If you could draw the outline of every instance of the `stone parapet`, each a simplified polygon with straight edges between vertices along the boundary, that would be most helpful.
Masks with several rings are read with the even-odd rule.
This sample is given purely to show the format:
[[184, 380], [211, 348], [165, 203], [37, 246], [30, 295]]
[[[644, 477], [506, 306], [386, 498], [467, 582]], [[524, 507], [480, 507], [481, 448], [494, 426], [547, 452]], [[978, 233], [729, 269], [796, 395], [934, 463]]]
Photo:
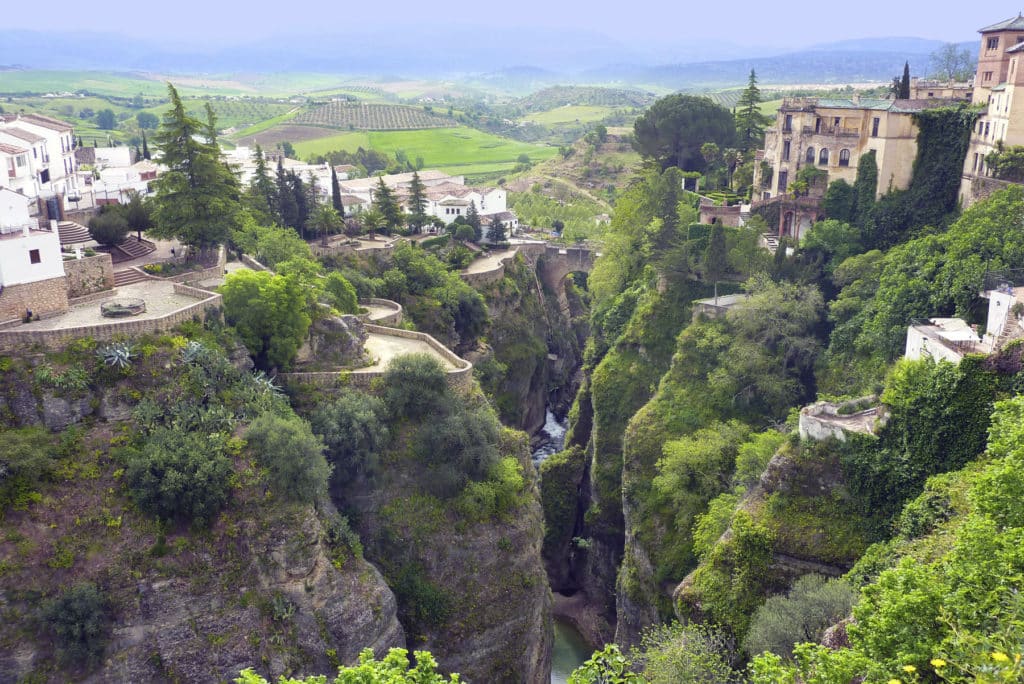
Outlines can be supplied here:
[[96, 256], [65, 260], [63, 264], [67, 280], [67, 297], [73, 300], [77, 298], [99, 292], [112, 290], [114, 286], [114, 270], [111, 255], [103, 253]]

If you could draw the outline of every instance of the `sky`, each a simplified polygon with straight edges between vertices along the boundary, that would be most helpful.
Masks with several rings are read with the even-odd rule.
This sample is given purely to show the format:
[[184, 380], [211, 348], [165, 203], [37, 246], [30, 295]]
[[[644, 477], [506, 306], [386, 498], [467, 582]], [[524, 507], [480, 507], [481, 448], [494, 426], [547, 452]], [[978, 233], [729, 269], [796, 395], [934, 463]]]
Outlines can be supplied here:
[[[921, 3], [886, 0], [862, 0], [855, 4], [824, 3], [819, 0], [700, 2], [672, 0], [636, 0], [613, 2], [606, 0], [519, 0], [499, 3], [476, 0], [357, 2], [350, 0], [303, 0], [292, 5], [278, 1], [172, 0], [166, 3], [131, 0], [106, 0], [87, 12], [80, 0], [50, 0], [42, 18], [35, 3], [6, 3], [0, 29], [82, 30], [129, 34], [137, 38], [148, 36], [158, 42], [207, 41], [214, 37], [232, 43], [280, 35], [343, 35], [370, 28], [424, 38], [421, 49], [442, 50], [448, 41], [488, 41], [488, 26], [518, 27], [522, 31], [546, 34], [542, 29], [600, 33], [635, 51], [672, 51], [685, 45], [796, 49], [843, 39], [890, 36], [909, 36], [950, 41], [975, 40], [978, 28], [1012, 16], [1016, 8], [984, 10], [972, 3], [933, 0], [924, 11]], [[504, 36], [493, 49], [512, 52], [516, 48]]]

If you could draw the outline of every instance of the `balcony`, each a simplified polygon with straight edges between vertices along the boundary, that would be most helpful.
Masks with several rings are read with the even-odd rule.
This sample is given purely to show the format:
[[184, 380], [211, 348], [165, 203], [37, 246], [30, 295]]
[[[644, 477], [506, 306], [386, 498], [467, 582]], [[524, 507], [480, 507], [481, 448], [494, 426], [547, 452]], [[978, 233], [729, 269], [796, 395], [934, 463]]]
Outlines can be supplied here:
[[856, 128], [847, 128], [832, 126], [825, 126], [815, 127], [809, 126], [803, 126], [802, 131], [805, 134], [823, 135], [827, 136], [846, 137], [860, 137], [860, 130]]

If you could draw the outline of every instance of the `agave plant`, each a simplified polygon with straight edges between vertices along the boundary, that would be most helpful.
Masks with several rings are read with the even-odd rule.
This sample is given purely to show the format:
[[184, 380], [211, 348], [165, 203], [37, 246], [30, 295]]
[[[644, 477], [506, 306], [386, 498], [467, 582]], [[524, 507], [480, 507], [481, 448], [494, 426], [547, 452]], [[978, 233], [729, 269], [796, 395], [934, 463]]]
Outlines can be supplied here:
[[262, 371], [255, 371], [252, 376], [254, 384], [259, 388], [272, 394], [279, 395], [283, 394], [282, 389], [274, 383], [273, 378], [269, 377]]
[[125, 370], [129, 368], [134, 354], [134, 348], [130, 343], [124, 342], [115, 342], [98, 349], [96, 355], [102, 360], [105, 365], [115, 367], [121, 370]]
[[200, 360], [207, 351], [206, 347], [201, 343], [191, 339], [182, 349], [182, 354], [183, 360], [187, 363], [192, 363]]

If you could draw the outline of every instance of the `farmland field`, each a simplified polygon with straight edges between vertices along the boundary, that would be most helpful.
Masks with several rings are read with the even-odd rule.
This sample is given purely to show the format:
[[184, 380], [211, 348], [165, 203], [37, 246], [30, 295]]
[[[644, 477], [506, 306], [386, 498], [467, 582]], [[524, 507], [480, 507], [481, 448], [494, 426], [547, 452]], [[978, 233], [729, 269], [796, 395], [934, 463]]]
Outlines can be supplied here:
[[569, 105], [555, 108], [547, 111], [531, 113], [525, 116], [523, 120], [542, 125], [552, 125], [595, 122], [605, 118], [614, 112], [615, 108], [607, 106], [581, 105]]
[[344, 102], [333, 102], [302, 113], [293, 119], [294, 123], [353, 130], [401, 130], [452, 127], [456, 125], [452, 120], [430, 113], [419, 107], [378, 104], [352, 104]]
[[532, 162], [543, 161], [557, 155], [557, 148], [520, 142], [492, 135], [471, 128], [459, 127], [406, 131], [355, 131], [299, 142], [292, 141], [299, 157], [304, 158], [337, 150], [355, 151], [358, 147], [376, 150], [390, 156], [401, 149], [411, 159], [422, 157], [427, 168], [439, 168], [449, 173], [478, 175], [503, 172], [513, 169], [520, 154], [527, 154]]

